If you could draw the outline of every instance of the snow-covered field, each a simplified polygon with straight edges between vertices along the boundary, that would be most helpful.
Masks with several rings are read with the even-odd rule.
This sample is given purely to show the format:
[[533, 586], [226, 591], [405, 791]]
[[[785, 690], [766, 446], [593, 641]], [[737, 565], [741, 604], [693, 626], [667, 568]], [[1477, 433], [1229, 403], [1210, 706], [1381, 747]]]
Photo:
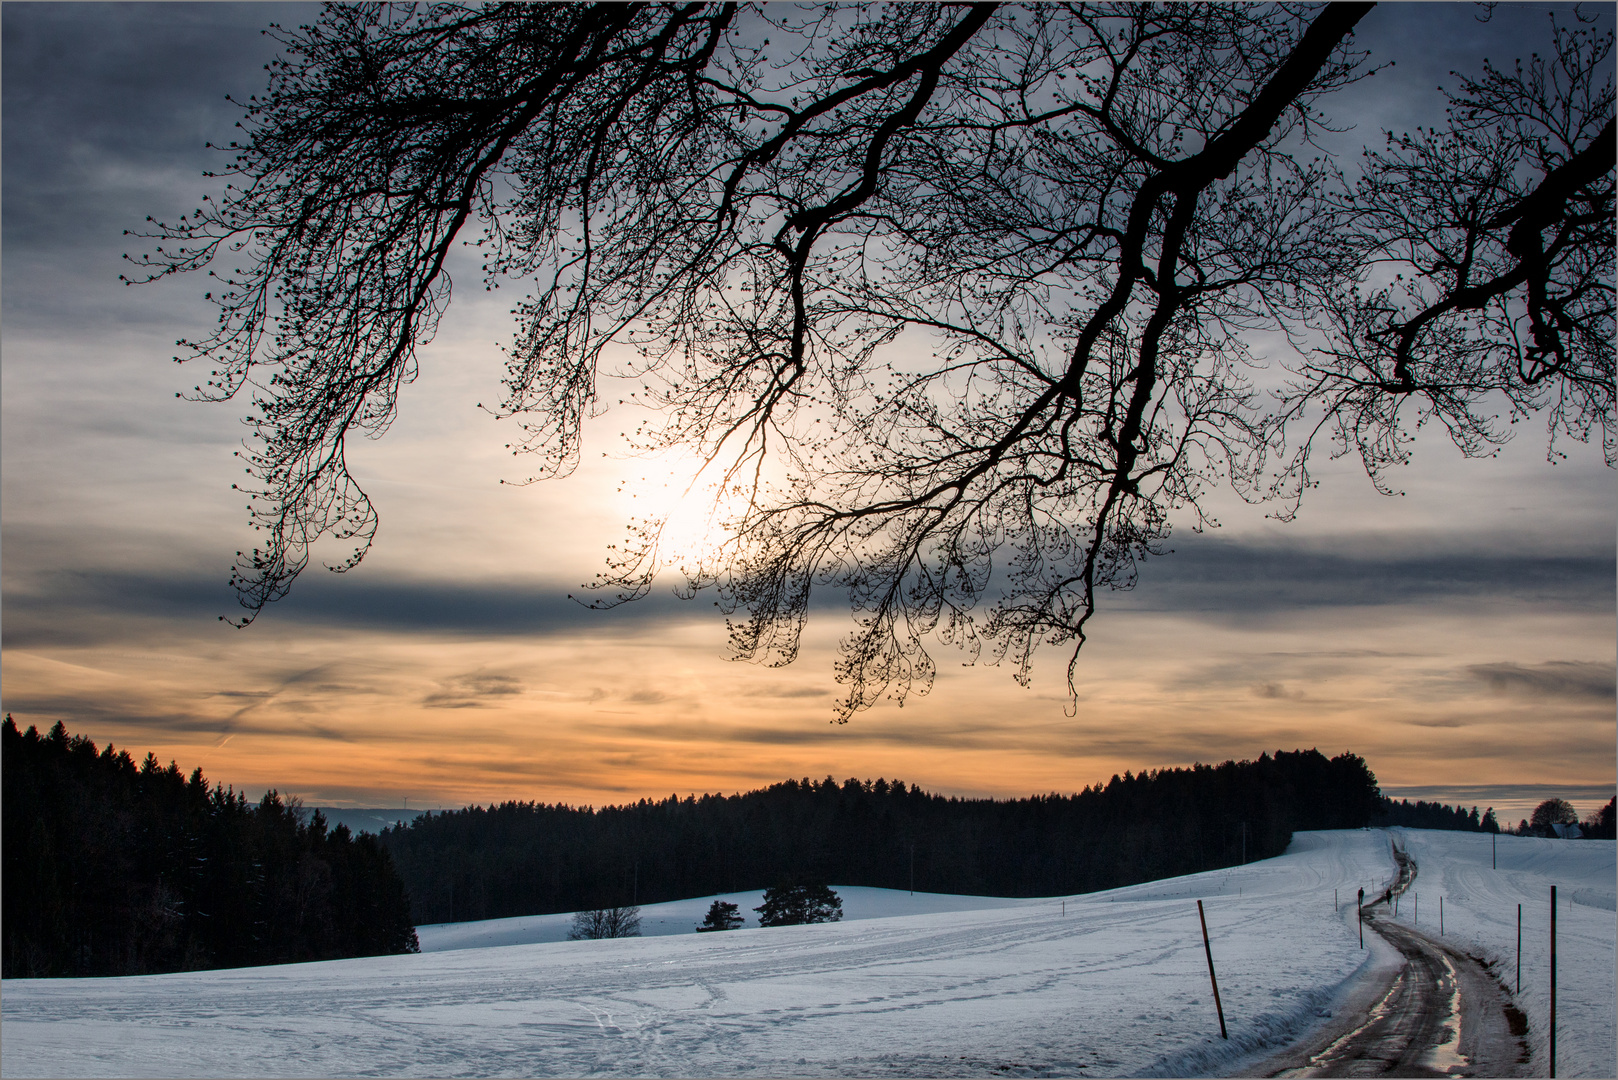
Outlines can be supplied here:
[[1495, 973], [1515, 991], [1518, 904], [1522, 905], [1521, 991], [1516, 1002], [1529, 1017], [1533, 1075], [1546, 1075], [1548, 1065], [1550, 885], [1558, 886], [1557, 937], [1557, 1076], [1613, 1076], [1618, 1065], [1618, 957], [1615, 953], [1615, 929], [1618, 925], [1618, 846], [1610, 841], [1569, 841], [1507, 836], [1498, 836], [1497, 869], [1491, 868], [1491, 839], [1488, 835], [1397, 829], [1390, 830], [1418, 864], [1417, 879], [1399, 906], [1399, 920], [1437, 936], [1442, 898], [1444, 940], [1474, 955], [1496, 962]]
[[[1186, 1075], [1232, 1068], [1258, 1049], [1278, 1045], [1314, 1020], [1376, 952], [1357, 948], [1351, 898], [1357, 887], [1376, 892], [1394, 876], [1387, 832], [1300, 833], [1285, 856], [1248, 866], [1071, 898], [1011, 901], [844, 888], [844, 923], [689, 934], [713, 897], [645, 908], [642, 939], [566, 943], [563, 916], [422, 928], [423, 955], [120, 979], [9, 980], [0, 987], [0, 1072], [7, 1076], [668, 1075], [672, 1076], [955, 1075]], [[1613, 897], [1612, 842], [1524, 842], [1506, 885], [1479, 884], [1473, 846], [1487, 837], [1410, 831], [1400, 835], [1420, 864], [1423, 926], [1430, 889], [1447, 888], [1446, 909], [1473, 910], [1482, 933], [1505, 888], [1546, 896], [1552, 881], [1594, 900]], [[1559, 1074], [1610, 1074], [1613, 1058], [1614, 913], [1576, 901], [1559, 949]], [[1196, 898], [1204, 899], [1230, 1039], [1220, 1041], [1197, 919]], [[1524, 999], [1529, 1006], [1530, 969], [1525, 905]], [[751, 916], [758, 893], [731, 896]]]

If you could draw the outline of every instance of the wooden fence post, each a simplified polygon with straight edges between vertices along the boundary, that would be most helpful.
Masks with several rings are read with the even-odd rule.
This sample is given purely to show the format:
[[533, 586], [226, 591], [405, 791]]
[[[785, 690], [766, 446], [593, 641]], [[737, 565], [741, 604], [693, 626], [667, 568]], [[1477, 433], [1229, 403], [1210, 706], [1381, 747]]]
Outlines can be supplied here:
[[1556, 904], [1557, 886], [1551, 885], [1550, 944], [1550, 998], [1549, 1021], [1549, 1075], [1552, 1080], [1556, 1077]]
[[1202, 900], [1198, 899], [1197, 904], [1212, 988], [1217, 1011], [1222, 1039], [1228, 1039], [1227, 1031], [1213, 963], [1203, 904]]

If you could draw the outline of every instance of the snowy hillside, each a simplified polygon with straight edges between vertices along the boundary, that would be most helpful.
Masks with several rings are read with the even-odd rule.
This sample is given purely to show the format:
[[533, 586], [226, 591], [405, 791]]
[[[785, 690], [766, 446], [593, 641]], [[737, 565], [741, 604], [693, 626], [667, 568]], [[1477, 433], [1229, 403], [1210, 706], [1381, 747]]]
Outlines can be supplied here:
[[[422, 928], [424, 955], [121, 979], [7, 981], [0, 996], [0, 1071], [5, 1075], [699, 1075], [1178, 1075], [1219, 1071], [1307, 1026], [1376, 951], [1358, 949], [1350, 898], [1358, 886], [1376, 892], [1394, 876], [1386, 831], [1300, 833], [1286, 856], [1243, 867], [1073, 898], [1017, 902], [842, 889], [849, 918], [840, 924], [689, 934], [711, 898], [646, 908], [647, 931], [665, 936], [594, 942], [544, 941], [565, 932], [564, 917]], [[1612, 1062], [1613, 913], [1577, 903], [1561, 962], [1559, 1073], [1575, 1076], [1574, 1062]], [[1477, 882], [1473, 835], [1408, 832], [1400, 836], [1421, 864], [1422, 920], [1427, 923], [1428, 889], [1446, 888], [1458, 912], [1474, 904], [1481, 928], [1502, 895]], [[1613, 843], [1544, 842], [1544, 850], [1526, 847], [1506, 886], [1532, 895], [1551, 880], [1595, 898], [1612, 895]], [[1194, 900], [1204, 898], [1231, 1040], [1219, 1040]]]

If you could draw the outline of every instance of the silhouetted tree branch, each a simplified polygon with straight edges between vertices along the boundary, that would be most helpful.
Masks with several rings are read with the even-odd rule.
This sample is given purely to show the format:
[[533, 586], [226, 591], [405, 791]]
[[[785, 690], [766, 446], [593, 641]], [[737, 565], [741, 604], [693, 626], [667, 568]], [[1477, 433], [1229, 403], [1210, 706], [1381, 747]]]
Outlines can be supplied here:
[[[1613, 276], [1614, 137], [1611, 33], [1554, 25], [1554, 51], [1504, 73], [1485, 62], [1482, 78], [1463, 77], [1445, 126], [1387, 139], [1386, 149], [1368, 153], [1356, 187], [1339, 198], [1341, 219], [1364, 239], [1363, 271], [1339, 287], [1327, 309], [1332, 341], [1299, 367], [1281, 419], [1295, 419], [1319, 407], [1343, 451], [1359, 453], [1373, 479], [1406, 458], [1409, 433], [1405, 412], [1413, 404], [1419, 422], [1436, 418], [1469, 456], [1493, 452], [1507, 439], [1494, 411], [1504, 406], [1509, 425], [1536, 414], [1546, 415], [1553, 453], [1559, 435], [1584, 440], [1599, 431], [1608, 465], [1614, 463]], [[1296, 460], [1301, 474], [1310, 443], [1305, 440]]]
[[[858, 618], [838, 663], [843, 716], [931, 683], [930, 639], [1011, 661], [1022, 683], [1040, 643], [1080, 648], [1099, 590], [1131, 587], [1140, 558], [1160, 551], [1176, 511], [1199, 527], [1209, 484], [1296, 507], [1317, 433], [1327, 430], [1375, 476], [1403, 457], [1410, 423], [1438, 417], [1466, 453], [1489, 453], [1504, 437], [1488, 413], [1503, 394], [1514, 417], [1545, 413], [1553, 439], [1600, 431], [1612, 460], [1612, 37], [1559, 29], [1554, 57], [1461, 83], [1446, 128], [1393, 139], [1350, 180], [1319, 145], [1322, 99], [1365, 73], [1349, 42], [1368, 5], [916, 5], [747, 9], [699, 5], [329, 7], [316, 25], [276, 33], [286, 48], [264, 100], [252, 99], [223, 199], [152, 232], [166, 246], [138, 261], [152, 277], [206, 266], [221, 279], [217, 331], [185, 348], [216, 365], [197, 395], [229, 398], [251, 382], [250, 497], [263, 544], [237, 561], [246, 622], [288, 589], [322, 534], [354, 542], [345, 570], [365, 554], [377, 517], [344, 462], [348, 434], [381, 435], [449, 296], [448, 252], [476, 221], [486, 284], [530, 278], [498, 413], [520, 423], [512, 452], [538, 455], [533, 480], [573, 469], [584, 425], [619, 384], [660, 418], [635, 445], [694, 452], [721, 528], [700, 558], [666, 552], [659, 520], [640, 522], [609, 560], [598, 603], [633, 600], [675, 561], [692, 589], [715, 588], [738, 656], [775, 664], [793, 660], [814, 590], [845, 591]], [[1289, 334], [1300, 356], [1278, 405], [1254, 389], [1245, 334]]]

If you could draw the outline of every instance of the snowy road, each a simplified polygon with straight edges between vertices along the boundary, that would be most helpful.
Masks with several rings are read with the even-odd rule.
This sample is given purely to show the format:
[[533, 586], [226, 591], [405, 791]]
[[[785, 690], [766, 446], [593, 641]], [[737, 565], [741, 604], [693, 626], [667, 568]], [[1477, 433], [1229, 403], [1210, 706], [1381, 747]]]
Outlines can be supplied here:
[[[1452, 948], [1490, 963], [1493, 976], [1513, 991], [1517, 984], [1518, 904], [1521, 908], [1521, 989], [1513, 998], [1529, 1021], [1530, 1075], [1548, 1074], [1550, 885], [1559, 885], [1558, 939], [1557, 1076], [1612, 1076], [1618, 1061], [1618, 894], [1618, 846], [1611, 841], [1573, 841], [1501, 836], [1492, 848], [1489, 835], [1396, 829], [1390, 830], [1419, 866], [1418, 877], [1400, 903], [1395, 921], [1412, 926]], [[1444, 912], [1443, 935], [1438, 934], [1440, 901]]]
[[1369, 918], [1368, 929], [1390, 943], [1403, 956], [1403, 964], [1388, 982], [1374, 984], [1380, 992], [1367, 1008], [1342, 1011], [1339, 1022], [1253, 1070], [1261, 1075], [1280, 1077], [1358, 1077], [1527, 1076], [1528, 1050], [1522, 1038], [1521, 1018], [1486, 971], [1472, 959], [1431, 940], [1409, 928]]
[[[1333, 911], [1332, 893], [1379, 892], [1392, 875], [1386, 833], [1356, 831], [1299, 835], [1287, 856], [1243, 867], [1074, 898], [1060, 898], [823, 925], [608, 941], [520, 944], [338, 962], [121, 979], [7, 981], [0, 996], [0, 1072], [7, 1076], [614, 1075], [719, 1076], [1183, 1075], [1231, 1069], [1290, 1040], [1348, 991], [1350, 976], [1377, 963], [1375, 951], [1358, 949], [1350, 901]], [[1196, 914], [1196, 898], [1205, 900], [1231, 1040], [1219, 1040]]]

